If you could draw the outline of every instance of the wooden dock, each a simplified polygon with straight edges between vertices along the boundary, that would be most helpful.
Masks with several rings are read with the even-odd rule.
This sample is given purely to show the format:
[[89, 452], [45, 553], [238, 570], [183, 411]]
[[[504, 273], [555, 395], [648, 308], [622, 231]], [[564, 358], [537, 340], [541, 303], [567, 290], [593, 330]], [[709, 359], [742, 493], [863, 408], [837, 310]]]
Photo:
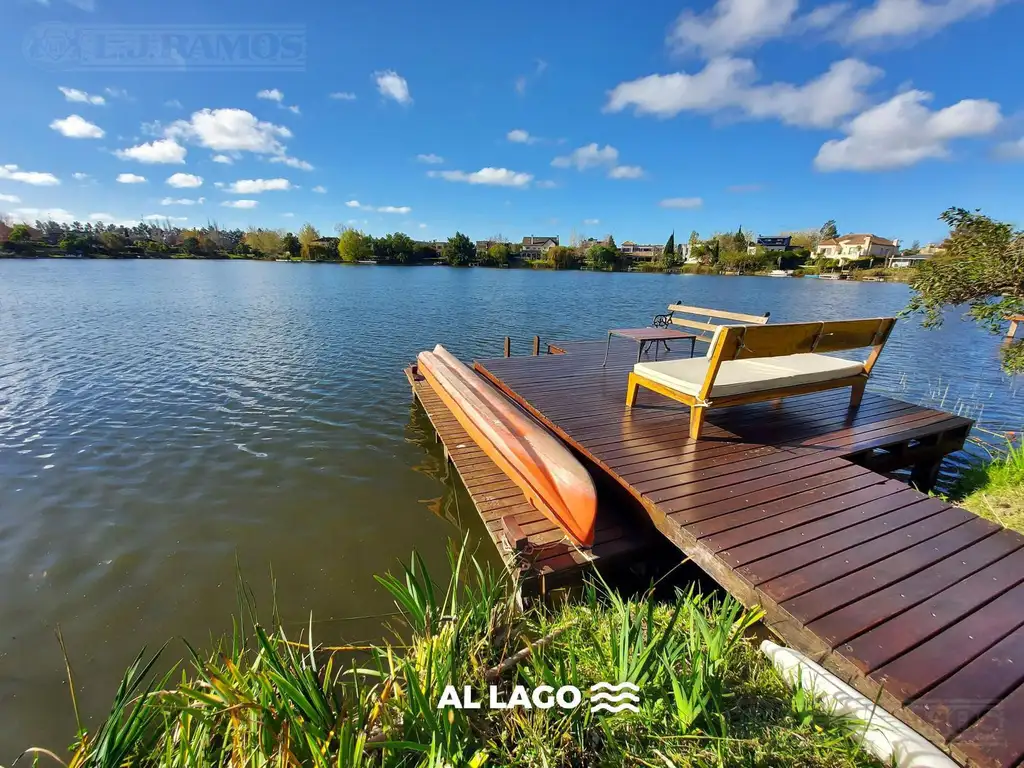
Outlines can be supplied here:
[[[1024, 581], [1024, 537], [926, 495], [880, 473], [907, 468], [923, 486], [932, 482], [942, 455], [961, 448], [972, 424], [969, 420], [869, 393], [851, 419], [845, 393], [827, 392], [709, 412], [701, 441], [688, 438], [688, 409], [653, 392], [642, 391], [636, 408], [625, 409], [626, 379], [636, 355], [635, 344], [614, 342], [607, 367], [602, 367], [604, 341], [550, 345], [553, 355], [477, 360], [476, 369], [629, 493], [666, 537], [739, 600], [765, 610], [767, 624], [790, 645], [809, 654], [964, 763], [990, 768], [1019, 765], [1024, 758]], [[494, 507], [471, 470], [487, 464], [422, 390], [417, 391], [446, 444], [466, 451], [467, 482], [492, 531]], [[642, 543], [630, 541], [631, 527], [608, 518], [602, 524], [620, 557], [642, 551]], [[509, 500], [516, 496], [489, 467], [480, 480], [490, 476]], [[553, 571], [574, 556], [564, 551], [548, 562]]]

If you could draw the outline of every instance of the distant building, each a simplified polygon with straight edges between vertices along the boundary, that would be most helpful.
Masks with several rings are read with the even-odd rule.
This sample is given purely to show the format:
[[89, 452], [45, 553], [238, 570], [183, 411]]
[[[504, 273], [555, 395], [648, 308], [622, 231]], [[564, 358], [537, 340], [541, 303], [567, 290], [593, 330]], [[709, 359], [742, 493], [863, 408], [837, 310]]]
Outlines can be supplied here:
[[849, 234], [838, 238], [822, 240], [815, 251], [814, 258], [837, 259], [841, 266], [848, 262], [869, 258], [889, 260], [898, 254], [898, 240], [889, 240], [870, 234]]
[[444, 245], [446, 245], [446, 241], [433, 240], [435, 241], [415, 241], [416, 245], [426, 247], [431, 249], [439, 256], [441, 255]]
[[620, 252], [627, 260], [638, 261], [652, 261], [658, 258], [662, 255], [664, 249], [664, 245], [655, 245], [651, 244], [643, 245], [626, 240], [619, 247]]
[[548, 237], [540, 237], [530, 236], [523, 238], [521, 248], [521, 254], [523, 258], [530, 259], [535, 259], [545, 255], [552, 248], [559, 246], [559, 240], [558, 236]]
[[915, 253], [899, 253], [889, 258], [887, 266], [893, 268], [898, 268], [915, 267], [939, 254], [943, 253], [946, 250], [940, 246], [930, 244], [920, 249]]
[[775, 236], [771, 237], [758, 237], [755, 244], [748, 246], [748, 253], [753, 254], [758, 247], [762, 248], [767, 251], [789, 251], [793, 249], [791, 236]]

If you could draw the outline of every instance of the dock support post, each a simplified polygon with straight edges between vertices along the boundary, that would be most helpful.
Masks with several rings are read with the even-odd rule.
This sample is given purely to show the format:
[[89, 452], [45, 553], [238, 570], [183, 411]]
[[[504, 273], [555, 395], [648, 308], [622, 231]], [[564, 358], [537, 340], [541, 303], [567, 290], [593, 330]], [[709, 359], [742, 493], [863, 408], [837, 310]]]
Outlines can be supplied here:
[[533, 356], [539, 356], [540, 352], [540, 336], [533, 336]]
[[504, 343], [503, 356], [507, 358], [511, 356], [511, 339], [507, 335], [504, 339]]
[[1014, 338], [1016, 334], [1020, 320], [1019, 320], [1018, 316], [1012, 316], [1010, 319], [1010, 323], [1006, 337], [1010, 339]]
[[941, 455], [939, 458], [923, 460], [914, 466], [911, 472], [911, 484], [923, 493], [930, 493], [937, 482], [942, 461]]

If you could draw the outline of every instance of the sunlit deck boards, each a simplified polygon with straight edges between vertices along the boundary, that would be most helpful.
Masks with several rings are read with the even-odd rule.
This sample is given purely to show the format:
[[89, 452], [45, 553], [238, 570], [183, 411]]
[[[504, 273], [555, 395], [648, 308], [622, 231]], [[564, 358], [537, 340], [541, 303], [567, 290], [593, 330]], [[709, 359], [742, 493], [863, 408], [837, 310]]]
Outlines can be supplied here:
[[701, 442], [688, 439], [688, 409], [645, 390], [632, 412], [624, 407], [626, 379], [636, 353], [634, 344], [613, 344], [608, 367], [601, 367], [604, 342], [555, 345], [567, 354], [479, 360], [476, 368], [629, 490], [667, 537], [743, 603], [764, 607], [767, 623], [791, 645], [812, 655], [963, 762], [984, 766], [1014, 766], [1024, 759], [1024, 539], [875, 472], [917, 465], [919, 474], [928, 475], [938, 456], [961, 447], [971, 425], [969, 420], [869, 393], [851, 421], [845, 393], [829, 392], [710, 412]]
[[[416, 378], [411, 369], [406, 370], [416, 398], [422, 405], [469, 493], [507, 569], [523, 577], [523, 595], [541, 594], [579, 581], [583, 570], [589, 566], [641, 557], [651, 549], [653, 540], [662, 538], [648, 525], [636, 525], [634, 521], [611, 512], [606, 505], [599, 507], [594, 548], [585, 554], [569, 542], [564, 533], [533, 507], [520, 490], [471, 439], [450, 411], [424, 380]], [[518, 555], [506, 546], [502, 523], [504, 516], [511, 516], [527, 536], [529, 544], [525, 555]], [[522, 564], [529, 566], [520, 573]]]

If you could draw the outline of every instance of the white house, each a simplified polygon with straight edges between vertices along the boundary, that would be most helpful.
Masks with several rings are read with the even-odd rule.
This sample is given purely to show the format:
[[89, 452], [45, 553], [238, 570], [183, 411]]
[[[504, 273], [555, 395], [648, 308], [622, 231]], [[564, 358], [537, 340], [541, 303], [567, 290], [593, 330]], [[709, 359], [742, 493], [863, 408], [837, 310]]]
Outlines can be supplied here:
[[814, 253], [815, 258], [837, 259], [841, 266], [848, 262], [866, 258], [876, 258], [889, 260], [898, 253], [898, 240], [889, 240], [870, 234], [849, 234], [838, 238], [821, 240]]
[[901, 253], [889, 258], [888, 267], [895, 268], [918, 267], [923, 262], [931, 260], [934, 256], [944, 252], [943, 248], [930, 243], [914, 254]]

